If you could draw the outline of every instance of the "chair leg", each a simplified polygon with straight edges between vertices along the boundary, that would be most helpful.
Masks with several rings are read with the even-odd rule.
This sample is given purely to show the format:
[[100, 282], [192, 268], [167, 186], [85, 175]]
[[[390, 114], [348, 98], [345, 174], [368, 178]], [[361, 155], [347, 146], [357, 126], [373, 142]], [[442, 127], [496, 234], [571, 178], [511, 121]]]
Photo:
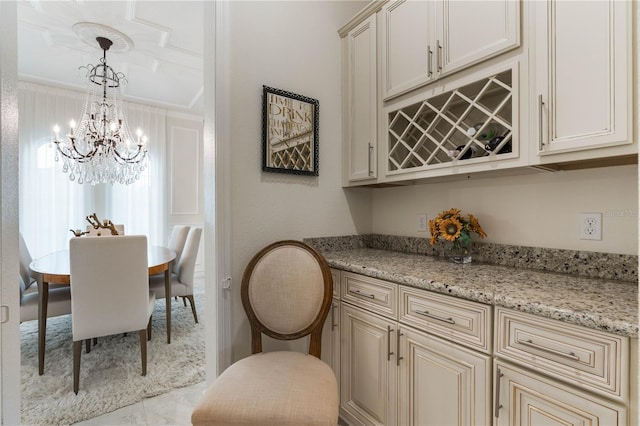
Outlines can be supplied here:
[[152, 316], [150, 316], [147, 327], [147, 340], [149, 341], [151, 340], [152, 322]]
[[183, 301], [183, 305], [186, 307], [187, 306], [186, 303], [186, 297], [182, 297]]
[[82, 345], [82, 340], [78, 341], [74, 341], [73, 348], [73, 389], [75, 394], [77, 395], [79, 388], [79, 380], [80, 364]]
[[142, 329], [144, 330], [140, 330], [140, 347], [141, 351], [142, 371], [142, 376], [146, 376], [147, 368], [147, 329]]
[[[190, 303], [192, 311], [194, 317], [195, 323], [198, 323], [197, 313], [196, 312], [195, 303], [193, 295], [188, 295], [182, 298], [184, 299], [188, 299]], [[186, 305], [186, 300], [185, 302], [185, 307]]]
[[91, 339], [86, 339], [85, 342], [86, 349], [86, 353], [90, 353], [91, 349]]

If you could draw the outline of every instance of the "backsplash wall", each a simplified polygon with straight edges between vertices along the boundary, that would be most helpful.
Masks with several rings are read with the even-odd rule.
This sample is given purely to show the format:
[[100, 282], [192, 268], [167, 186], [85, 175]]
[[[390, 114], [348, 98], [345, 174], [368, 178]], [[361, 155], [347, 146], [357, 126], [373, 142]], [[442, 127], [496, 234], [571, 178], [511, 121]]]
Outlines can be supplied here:
[[[587, 277], [637, 282], [638, 276], [638, 256], [634, 255], [604, 253], [585, 251], [532, 247], [479, 242], [475, 242], [473, 249], [473, 262], [478, 262]], [[364, 249], [385, 250], [439, 257], [445, 255], [446, 247], [442, 241], [431, 247], [428, 239], [420, 237], [400, 236], [372, 234], [329, 237], [305, 238], [304, 241], [323, 252]]]
[[[372, 233], [377, 234], [421, 237], [427, 239], [430, 232], [417, 232], [417, 214], [426, 213], [429, 221], [442, 211], [453, 207], [476, 216], [488, 236], [482, 242], [524, 246], [638, 255], [638, 181], [636, 165], [630, 165], [572, 171], [546, 172], [517, 176], [461, 179], [453, 182], [376, 189], [372, 189]], [[578, 240], [578, 214], [587, 212], [602, 212], [602, 241]]]

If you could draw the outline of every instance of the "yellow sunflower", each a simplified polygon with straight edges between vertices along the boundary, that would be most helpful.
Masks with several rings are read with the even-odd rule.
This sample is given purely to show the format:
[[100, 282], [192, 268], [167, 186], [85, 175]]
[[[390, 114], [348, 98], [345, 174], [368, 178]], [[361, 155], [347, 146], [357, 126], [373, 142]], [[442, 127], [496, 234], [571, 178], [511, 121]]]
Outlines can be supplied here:
[[451, 218], [459, 218], [460, 214], [460, 210], [459, 209], [451, 208], [451, 209], [441, 212], [436, 218], [436, 222], [442, 221]]
[[445, 240], [450, 241], [455, 241], [460, 235], [463, 228], [462, 223], [458, 219], [454, 217], [450, 217], [441, 221], [439, 224], [439, 229], [440, 233]]
[[478, 220], [471, 214], [469, 214], [469, 223], [471, 230], [475, 232], [482, 238], [486, 237], [487, 235], [479, 224]]
[[436, 220], [431, 220], [429, 222], [428, 221], [431, 238], [430, 243], [431, 245], [435, 245], [437, 242], [439, 236], [439, 232]]

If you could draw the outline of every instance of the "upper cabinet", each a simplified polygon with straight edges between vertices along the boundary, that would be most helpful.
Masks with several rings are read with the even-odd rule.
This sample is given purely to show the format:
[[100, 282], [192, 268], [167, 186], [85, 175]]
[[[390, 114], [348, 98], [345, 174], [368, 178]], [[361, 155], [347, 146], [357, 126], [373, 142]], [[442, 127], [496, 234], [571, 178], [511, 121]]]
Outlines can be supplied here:
[[[535, 140], [534, 148], [541, 162], [552, 162], [560, 160], [555, 153], [573, 152], [561, 159], [568, 160], [604, 156], [597, 148], [608, 147], [632, 143], [632, 103], [631, 2], [617, 1], [587, 1], [573, 2], [551, 0], [535, 2], [535, 90], [531, 93], [532, 117]], [[582, 150], [582, 157], [575, 155]], [[591, 149], [590, 155], [583, 152]], [[631, 146], [622, 148], [629, 150]]]
[[343, 40], [343, 182], [344, 186], [367, 185], [401, 185], [435, 178], [446, 179], [477, 173], [501, 174], [503, 170], [561, 170], [637, 163], [638, 145], [634, 136], [634, 94], [638, 93], [637, 80], [633, 80], [633, 68], [638, 59], [632, 43], [639, 32], [633, 2], [613, 0], [585, 1], [544, 0], [537, 1], [499, 0], [458, 1], [454, 0], [415, 1], [409, 0], [382, 0], [371, 2], [339, 32]]
[[377, 129], [377, 71], [376, 28], [375, 15], [371, 15], [349, 32], [343, 40], [343, 58], [345, 65], [344, 88], [343, 137], [345, 142], [343, 151], [346, 173], [349, 181], [354, 181], [375, 179], [376, 175]]
[[413, 89], [456, 71], [516, 47], [520, 45], [520, 3], [516, 1], [457, 1], [441, 0], [436, 2], [424, 1], [397, 0], [386, 3], [380, 11], [383, 96], [385, 100]]

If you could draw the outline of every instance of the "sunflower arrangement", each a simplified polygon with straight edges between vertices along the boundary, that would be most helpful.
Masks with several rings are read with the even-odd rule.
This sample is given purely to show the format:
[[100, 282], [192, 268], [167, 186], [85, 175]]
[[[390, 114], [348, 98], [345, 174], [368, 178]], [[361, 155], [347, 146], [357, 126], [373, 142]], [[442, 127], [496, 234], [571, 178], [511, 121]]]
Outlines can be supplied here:
[[445, 240], [453, 243], [453, 248], [459, 248], [462, 246], [466, 246], [471, 243], [471, 233], [475, 233], [481, 238], [488, 236], [481, 227], [478, 221], [473, 215], [469, 214], [466, 217], [462, 215], [460, 210], [452, 208], [441, 213], [434, 219], [429, 221], [429, 225], [431, 236], [430, 244], [435, 245], [440, 237]]

